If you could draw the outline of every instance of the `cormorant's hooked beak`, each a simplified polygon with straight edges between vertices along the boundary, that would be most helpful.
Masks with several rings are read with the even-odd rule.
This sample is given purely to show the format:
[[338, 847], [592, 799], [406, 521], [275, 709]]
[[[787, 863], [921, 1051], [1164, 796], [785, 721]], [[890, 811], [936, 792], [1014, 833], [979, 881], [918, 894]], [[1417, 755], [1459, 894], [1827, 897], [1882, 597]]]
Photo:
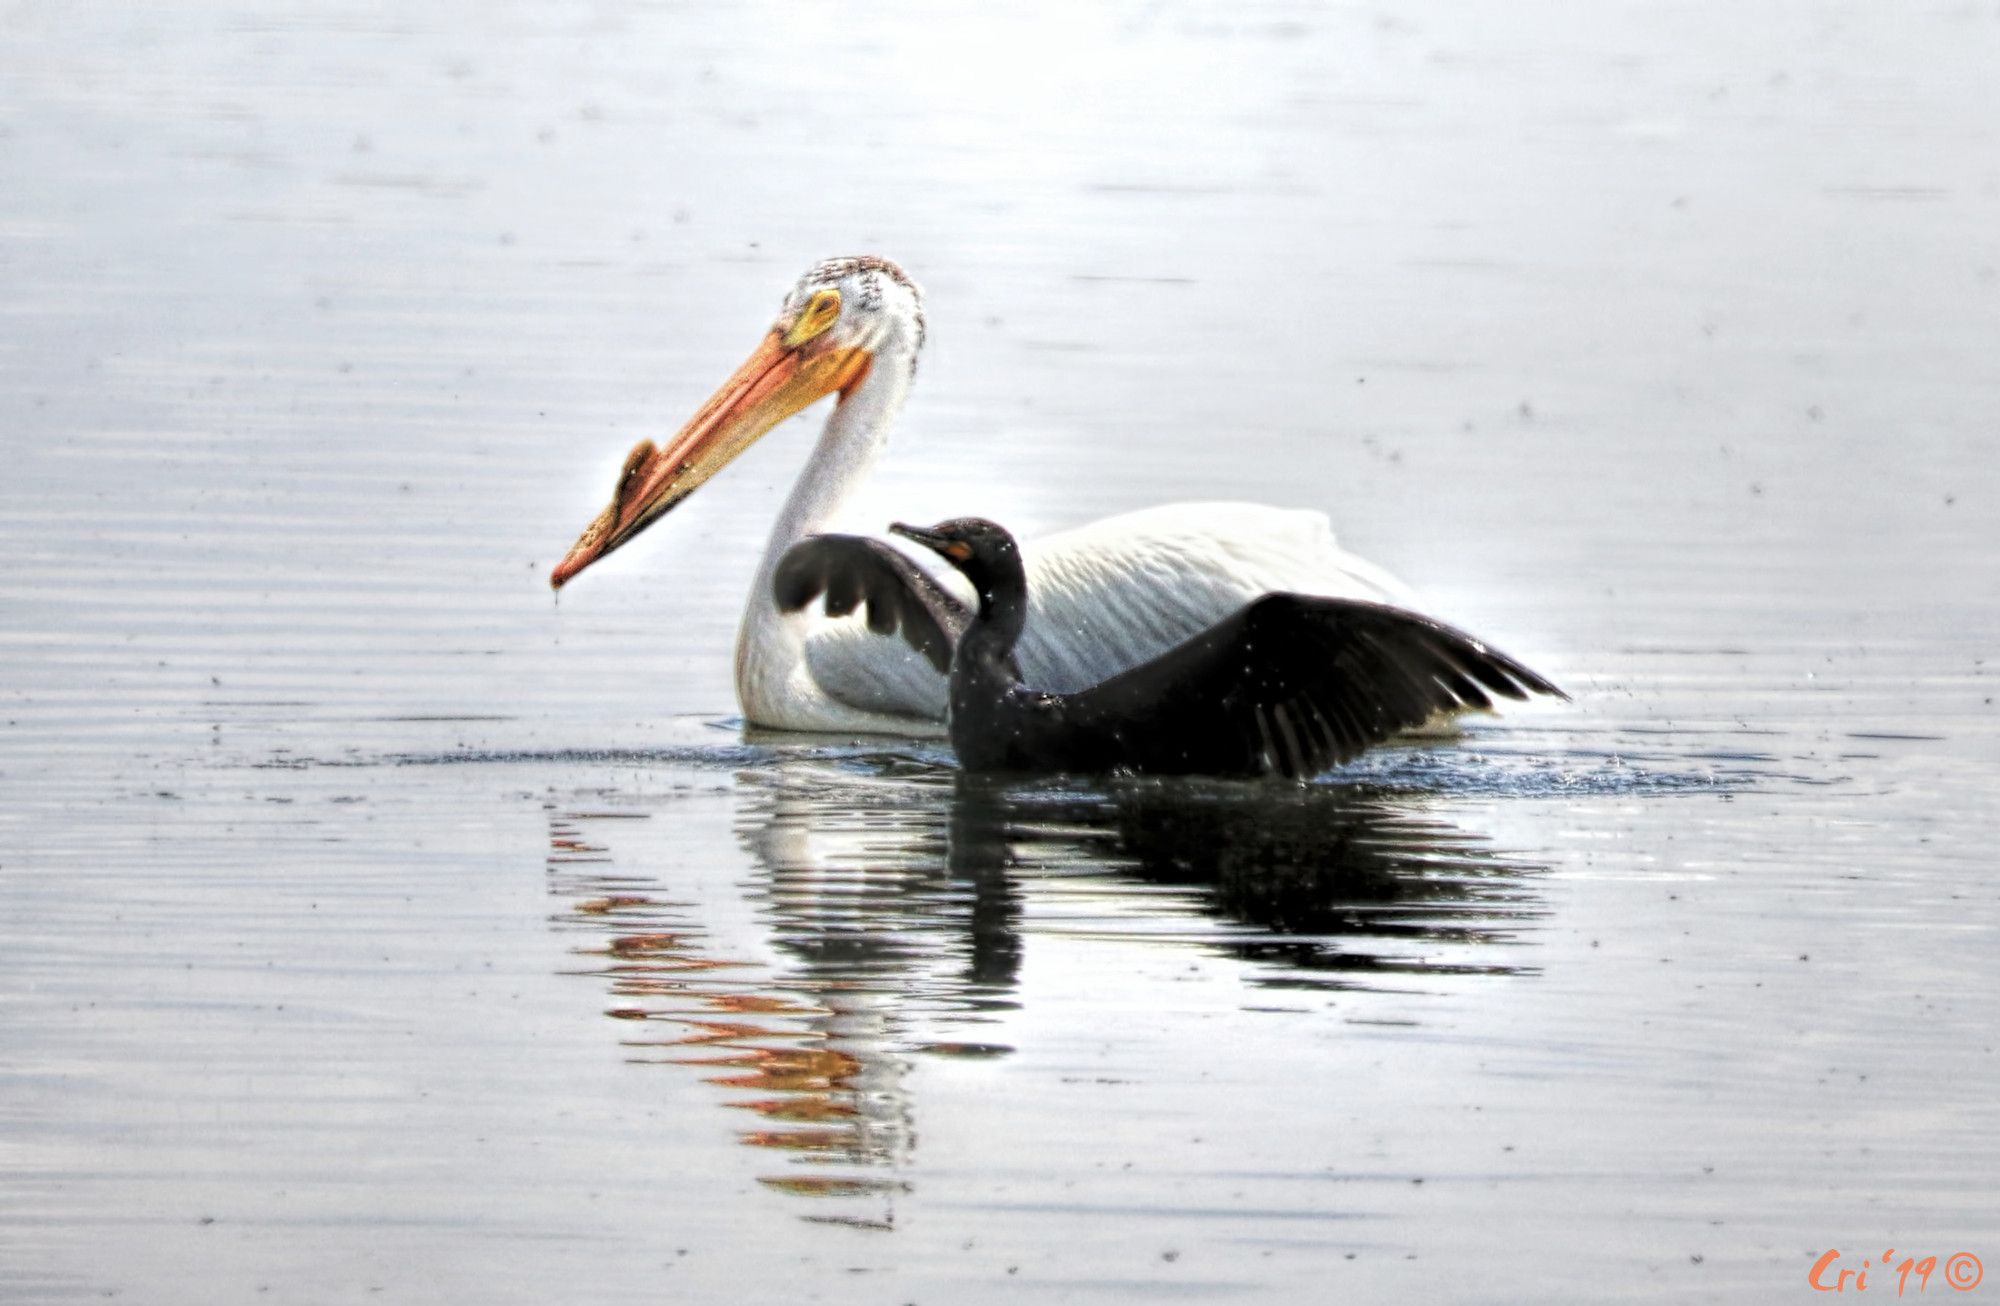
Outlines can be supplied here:
[[558, 589], [588, 566], [624, 544], [673, 507], [774, 426], [831, 392], [847, 393], [867, 375], [873, 354], [862, 346], [834, 346], [824, 334], [802, 341], [782, 319], [742, 365], [719, 387], [663, 449], [643, 440], [627, 455], [610, 505], [591, 522], [550, 575], [551, 586]]
[[956, 539], [931, 528], [918, 527], [898, 522], [888, 527], [891, 533], [913, 541], [954, 563], [962, 563], [968, 560], [972, 554], [971, 546], [964, 541]]

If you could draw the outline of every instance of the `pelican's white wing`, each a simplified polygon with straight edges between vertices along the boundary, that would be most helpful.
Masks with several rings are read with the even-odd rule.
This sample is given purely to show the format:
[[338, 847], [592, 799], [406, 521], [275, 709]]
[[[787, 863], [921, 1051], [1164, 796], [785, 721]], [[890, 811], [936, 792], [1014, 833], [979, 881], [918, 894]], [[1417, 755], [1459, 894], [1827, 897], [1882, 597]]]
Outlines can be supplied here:
[[[1025, 681], [1036, 689], [1074, 693], [1157, 656], [1233, 613], [1262, 593], [1285, 591], [1417, 606], [1409, 589], [1380, 569], [1339, 549], [1325, 514], [1242, 503], [1170, 504], [1116, 516], [1023, 543], [1029, 590], [1029, 617], [1016, 653]], [[901, 640], [871, 634], [857, 619], [816, 619], [804, 651], [810, 677], [827, 696], [858, 710], [943, 721], [947, 682]], [[919, 559], [939, 581], [971, 601], [964, 579], [931, 559]]]
[[1017, 655], [1026, 683], [1038, 689], [1067, 693], [1087, 688], [1158, 655], [1229, 616], [1263, 593], [1285, 591], [1414, 606], [1410, 591], [1384, 571], [1339, 549], [1324, 513], [1236, 503], [1170, 504], [1109, 518], [1052, 535], [1025, 547], [1030, 613]]

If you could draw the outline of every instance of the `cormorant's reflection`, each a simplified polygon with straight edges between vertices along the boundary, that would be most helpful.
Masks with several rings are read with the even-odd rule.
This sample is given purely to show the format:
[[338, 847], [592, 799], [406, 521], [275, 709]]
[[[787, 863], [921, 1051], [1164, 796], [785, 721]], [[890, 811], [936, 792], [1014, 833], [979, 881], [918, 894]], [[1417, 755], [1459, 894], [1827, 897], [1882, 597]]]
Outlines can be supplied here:
[[1148, 883], [1189, 888], [1206, 914], [1244, 928], [1216, 934], [1212, 946], [1268, 964], [1262, 983], [1304, 987], [1368, 988], [1370, 972], [1513, 973], [1521, 969], [1500, 947], [1514, 942], [1521, 922], [1540, 914], [1522, 863], [1494, 852], [1483, 838], [1422, 814], [1413, 799], [1350, 787], [1213, 785], [1129, 781], [1100, 796], [1024, 802], [1019, 791], [974, 800], [962, 791], [959, 808], [992, 811], [990, 828], [999, 835], [1012, 825], [1032, 831], [1052, 820], [1078, 852]]
[[1422, 977], [1513, 974], [1521, 924], [1538, 913], [1530, 867], [1494, 851], [1483, 838], [1424, 813], [1422, 797], [1335, 786], [1288, 787], [1187, 782], [1110, 782], [1088, 790], [1048, 783], [1005, 783], [939, 770], [799, 757], [737, 775], [735, 833], [750, 859], [751, 932], [709, 928], [740, 905], [670, 899], [674, 867], [620, 867], [615, 821], [654, 812], [551, 813], [553, 889], [569, 904], [557, 921], [595, 936], [580, 951], [612, 988], [614, 1016], [631, 1022], [634, 1059], [700, 1067], [709, 1082], [733, 1092], [726, 1104], [763, 1117], [741, 1141], [788, 1154], [795, 1164], [764, 1182], [793, 1192], [868, 1198], [868, 1213], [817, 1216], [887, 1228], [915, 1131], [906, 1080], [913, 1056], [1004, 1056], [1022, 956], [1048, 918], [1088, 921], [1084, 931], [1243, 957], [1260, 984], [1359, 990], [1420, 987]]

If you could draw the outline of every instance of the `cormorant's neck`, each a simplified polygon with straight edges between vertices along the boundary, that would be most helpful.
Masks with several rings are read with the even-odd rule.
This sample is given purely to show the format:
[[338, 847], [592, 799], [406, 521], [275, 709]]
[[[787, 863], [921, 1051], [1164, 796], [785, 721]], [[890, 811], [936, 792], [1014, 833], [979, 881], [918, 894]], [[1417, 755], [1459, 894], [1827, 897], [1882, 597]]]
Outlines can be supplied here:
[[1027, 592], [1024, 566], [1017, 550], [1010, 548], [1000, 556], [982, 556], [969, 574], [978, 596], [978, 620], [974, 628], [980, 633], [980, 647], [1002, 658], [1010, 655], [1024, 628], [1027, 612]]

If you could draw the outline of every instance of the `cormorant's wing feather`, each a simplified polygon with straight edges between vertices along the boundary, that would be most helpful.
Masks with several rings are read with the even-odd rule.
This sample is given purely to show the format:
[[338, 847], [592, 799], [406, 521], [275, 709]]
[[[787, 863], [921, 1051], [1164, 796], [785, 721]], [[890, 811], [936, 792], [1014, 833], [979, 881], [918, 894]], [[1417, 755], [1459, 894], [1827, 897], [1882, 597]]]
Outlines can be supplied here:
[[782, 612], [804, 609], [823, 593], [825, 613], [840, 618], [863, 608], [867, 629], [880, 636], [897, 632], [940, 673], [948, 671], [953, 648], [971, 618], [968, 608], [904, 553], [883, 540], [867, 536], [826, 534], [809, 537], [788, 549], [773, 573], [773, 599]]
[[1286, 593], [1266, 596], [1169, 651], [1094, 688], [1063, 697], [1063, 714], [1072, 727], [1103, 742], [1121, 764], [1137, 770], [1301, 776], [1315, 773], [1442, 712], [1491, 707], [1491, 695], [1520, 700], [1536, 692], [1564, 697], [1558, 687], [1520, 663], [1443, 623], [1384, 604]]

